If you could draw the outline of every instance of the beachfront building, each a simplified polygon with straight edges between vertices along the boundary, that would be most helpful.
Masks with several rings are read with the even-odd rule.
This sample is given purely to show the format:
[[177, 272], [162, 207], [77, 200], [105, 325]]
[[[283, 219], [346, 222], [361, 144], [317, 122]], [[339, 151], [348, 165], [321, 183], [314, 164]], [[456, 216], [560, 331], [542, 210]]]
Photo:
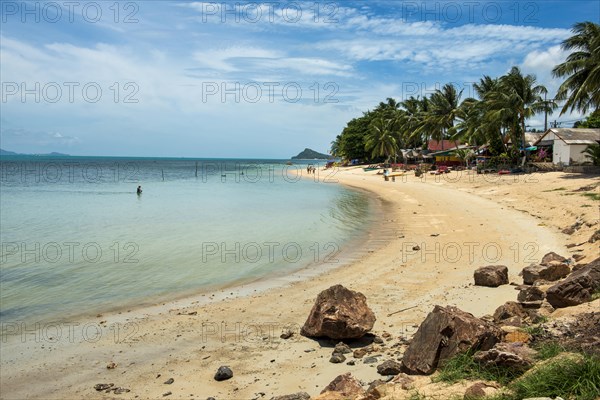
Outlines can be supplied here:
[[548, 147], [552, 149], [552, 162], [555, 164], [569, 165], [581, 163], [588, 161], [582, 153], [590, 144], [600, 143], [600, 129], [566, 128], [549, 128], [533, 145], [540, 147]]
[[438, 140], [429, 140], [427, 148], [428, 148], [429, 152], [426, 157], [438, 165], [462, 165], [463, 163], [459, 158], [454, 155], [454, 150], [468, 147], [469, 146], [459, 144], [460, 142], [448, 140], [436, 141]]

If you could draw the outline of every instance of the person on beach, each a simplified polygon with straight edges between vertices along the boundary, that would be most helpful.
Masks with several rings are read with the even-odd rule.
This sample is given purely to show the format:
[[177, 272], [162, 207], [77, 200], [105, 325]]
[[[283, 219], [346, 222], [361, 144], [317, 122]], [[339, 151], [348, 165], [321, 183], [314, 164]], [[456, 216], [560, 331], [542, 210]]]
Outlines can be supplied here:
[[142, 194], [142, 190], [141, 186], [138, 186], [137, 189], [137, 195], [141, 195]]

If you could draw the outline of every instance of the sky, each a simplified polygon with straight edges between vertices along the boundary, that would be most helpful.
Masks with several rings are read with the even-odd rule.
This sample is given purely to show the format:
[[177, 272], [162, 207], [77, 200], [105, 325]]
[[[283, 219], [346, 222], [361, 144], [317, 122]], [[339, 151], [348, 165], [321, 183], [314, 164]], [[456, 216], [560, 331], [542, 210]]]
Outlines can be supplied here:
[[[23, 153], [59, 152], [78, 155], [186, 157], [288, 158], [307, 147], [325, 153], [347, 122], [391, 96], [400, 101], [411, 96], [426, 96], [449, 81], [463, 90], [463, 98], [473, 95], [472, 85], [484, 75], [497, 77], [517, 66], [546, 86], [553, 97], [561, 82], [552, 77], [551, 69], [568, 55], [559, 47], [576, 21], [600, 21], [600, 1], [378, 1], [214, 2], [156, 1], [12, 1], [2, 0], [0, 32], [0, 148]], [[556, 113], [548, 118], [568, 127], [582, 115]], [[544, 115], [537, 115], [526, 122], [532, 128], [543, 129]]]

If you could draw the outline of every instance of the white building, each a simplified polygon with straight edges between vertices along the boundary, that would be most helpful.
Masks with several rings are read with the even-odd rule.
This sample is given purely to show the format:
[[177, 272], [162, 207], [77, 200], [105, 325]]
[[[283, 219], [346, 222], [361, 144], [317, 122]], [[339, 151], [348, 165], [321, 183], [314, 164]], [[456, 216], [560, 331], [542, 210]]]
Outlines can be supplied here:
[[576, 163], [581, 163], [589, 161], [582, 152], [591, 144], [600, 143], [600, 129], [566, 128], [550, 128], [535, 143], [536, 146], [552, 146], [552, 163], [557, 164], [570, 165]]

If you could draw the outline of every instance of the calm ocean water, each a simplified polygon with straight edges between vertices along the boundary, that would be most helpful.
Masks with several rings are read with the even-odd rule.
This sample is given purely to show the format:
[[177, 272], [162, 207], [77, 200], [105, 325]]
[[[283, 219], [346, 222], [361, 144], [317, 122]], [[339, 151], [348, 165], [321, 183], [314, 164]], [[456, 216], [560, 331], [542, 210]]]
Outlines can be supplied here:
[[[286, 167], [285, 160], [214, 160], [87, 157], [4, 157], [0, 158], [0, 318], [4, 321], [40, 321], [94, 313], [119, 307], [155, 303], [162, 300], [299, 270], [311, 264], [338, 262], [341, 248], [364, 231], [373, 218], [368, 195], [334, 184], [296, 178], [296, 169], [306, 174], [307, 161]], [[136, 193], [139, 184], [144, 191], [139, 197]]]

